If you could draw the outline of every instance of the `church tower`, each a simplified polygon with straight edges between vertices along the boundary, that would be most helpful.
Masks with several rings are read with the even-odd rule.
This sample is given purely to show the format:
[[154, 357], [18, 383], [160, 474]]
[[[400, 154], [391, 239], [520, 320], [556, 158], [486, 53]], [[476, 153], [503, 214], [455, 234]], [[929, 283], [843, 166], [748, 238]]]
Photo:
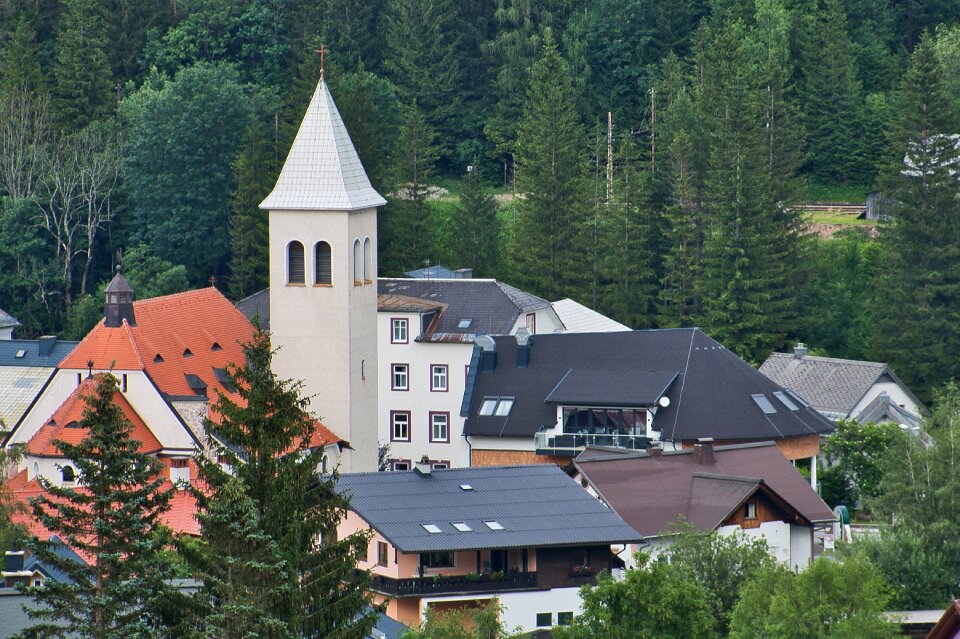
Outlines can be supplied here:
[[322, 76], [273, 190], [259, 207], [269, 211], [270, 328], [274, 348], [280, 348], [273, 359], [275, 373], [282, 378], [303, 379], [303, 395], [311, 397], [310, 409], [330, 429], [351, 444], [353, 450], [344, 450], [342, 470], [350, 472], [377, 470], [378, 439], [377, 418], [377, 207], [386, 203], [371, 185]]

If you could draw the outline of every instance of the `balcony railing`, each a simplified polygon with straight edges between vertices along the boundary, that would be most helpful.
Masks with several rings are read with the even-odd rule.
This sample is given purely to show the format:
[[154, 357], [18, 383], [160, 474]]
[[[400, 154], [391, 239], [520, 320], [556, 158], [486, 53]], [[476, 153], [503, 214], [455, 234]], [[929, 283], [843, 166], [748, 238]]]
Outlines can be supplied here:
[[537, 455], [574, 456], [586, 446], [598, 446], [642, 450], [648, 448], [651, 444], [651, 438], [644, 436], [628, 435], [616, 433], [612, 434], [573, 433], [551, 434], [541, 432], [534, 435]]
[[537, 587], [537, 572], [520, 572], [501, 575], [441, 575], [418, 578], [395, 579], [378, 575], [372, 576], [372, 590], [394, 596], [417, 596], [437, 594], [496, 592], [515, 590], [533, 589]]

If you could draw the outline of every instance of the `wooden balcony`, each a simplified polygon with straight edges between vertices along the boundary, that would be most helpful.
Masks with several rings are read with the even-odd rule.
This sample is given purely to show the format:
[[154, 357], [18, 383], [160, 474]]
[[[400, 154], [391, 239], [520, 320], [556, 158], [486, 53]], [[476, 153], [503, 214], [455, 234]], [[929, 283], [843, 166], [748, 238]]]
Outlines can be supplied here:
[[397, 579], [376, 575], [372, 576], [372, 590], [381, 593], [397, 597], [441, 595], [468, 593], [493, 593], [510, 591], [538, 589], [537, 572], [518, 572], [501, 575], [443, 575]]

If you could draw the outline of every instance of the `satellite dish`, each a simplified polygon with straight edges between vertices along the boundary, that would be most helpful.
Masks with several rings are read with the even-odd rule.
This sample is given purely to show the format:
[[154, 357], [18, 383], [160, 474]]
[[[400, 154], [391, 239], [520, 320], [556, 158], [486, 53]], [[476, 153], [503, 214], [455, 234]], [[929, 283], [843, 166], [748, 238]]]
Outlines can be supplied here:
[[660, 407], [665, 408], [669, 406], [670, 405], [670, 401], [669, 397], [665, 396], [663, 396], [659, 398], [658, 402], [657, 402]]

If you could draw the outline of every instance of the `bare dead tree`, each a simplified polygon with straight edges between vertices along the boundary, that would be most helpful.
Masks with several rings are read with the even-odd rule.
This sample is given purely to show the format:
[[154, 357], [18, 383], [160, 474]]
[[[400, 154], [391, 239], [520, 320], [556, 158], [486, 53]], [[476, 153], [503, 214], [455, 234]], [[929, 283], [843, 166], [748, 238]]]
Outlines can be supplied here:
[[18, 88], [0, 92], [0, 186], [7, 194], [16, 199], [29, 197], [34, 194], [40, 174], [43, 157], [51, 132], [47, 97], [25, 88]]
[[85, 236], [85, 244], [82, 250], [85, 256], [80, 286], [81, 295], [86, 293], [90, 267], [93, 260], [98, 232], [108, 227], [113, 217], [112, 196], [119, 183], [122, 167], [121, 141], [118, 134], [113, 127], [107, 126], [89, 127], [78, 135], [76, 139], [81, 203], [83, 209], [81, 226]]

